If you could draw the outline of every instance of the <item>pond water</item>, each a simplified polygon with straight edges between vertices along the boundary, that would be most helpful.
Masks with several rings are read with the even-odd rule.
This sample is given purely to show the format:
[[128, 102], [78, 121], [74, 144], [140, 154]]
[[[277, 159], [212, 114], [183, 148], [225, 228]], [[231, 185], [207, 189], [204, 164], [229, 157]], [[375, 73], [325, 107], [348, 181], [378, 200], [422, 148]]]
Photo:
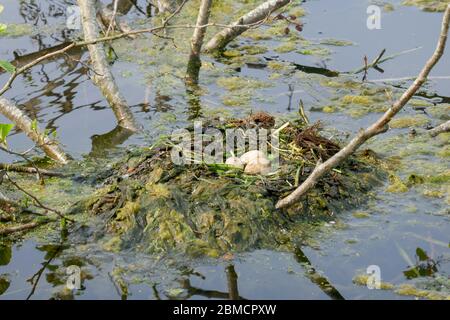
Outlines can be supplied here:
[[[44, 128], [56, 129], [65, 150], [75, 159], [100, 163], [123, 153], [127, 147], [149, 145], [160, 135], [186, 125], [197, 115], [245, 115], [254, 110], [263, 110], [288, 119], [296, 116], [300, 98], [311, 121], [320, 120], [331, 134], [353, 134], [378, 118], [388, 103], [387, 89], [395, 98], [411, 83], [406, 78], [416, 75], [435, 48], [442, 15], [402, 5], [401, 1], [377, 2], [382, 8], [382, 30], [369, 30], [366, 26], [368, 1], [310, 0], [293, 6], [292, 13], [304, 8], [303, 31], [299, 34], [293, 27], [288, 35], [284, 35], [282, 22], [251, 31], [234, 42], [221, 58], [203, 57], [204, 64], [200, 72], [200, 93], [187, 92], [182, 79], [185, 69], [187, 40], [192, 30], [175, 31], [175, 41], [185, 41], [174, 48], [170, 41], [148, 37], [137, 40], [124, 39], [112, 44], [117, 57], [111, 67], [121, 90], [143, 128], [145, 133], [133, 135], [122, 134], [109, 107], [89, 78], [89, 69], [78, 62], [87, 60], [87, 53], [81, 50], [37, 66], [17, 79], [5, 96], [12, 99]], [[352, 280], [373, 264], [380, 268], [382, 280], [395, 286], [411, 284], [418, 288], [437, 291], [448, 297], [450, 289], [450, 254], [448, 134], [432, 139], [422, 134], [426, 125], [436, 125], [449, 118], [450, 98], [450, 61], [448, 51], [433, 71], [425, 89], [421, 91], [398, 117], [413, 122], [419, 135], [413, 138], [401, 121], [389, 132], [371, 141], [368, 146], [385, 159], [392, 159], [394, 176], [405, 182], [412, 174], [430, 177], [428, 184], [407, 186], [400, 192], [389, 192], [390, 181], [372, 191], [371, 197], [364, 206], [337, 213], [333, 221], [318, 224], [314, 234], [295, 252], [276, 252], [262, 249], [233, 255], [233, 259], [192, 259], [181, 257], [144, 255], [131, 252], [109, 253], [92, 243], [55, 234], [43, 237], [38, 233], [2, 247], [0, 266], [0, 299], [96, 298], [115, 299], [215, 299], [239, 297], [249, 299], [411, 299], [415, 296], [397, 294], [395, 290], [372, 290]], [[0, 59], [22, 63], [34, 53], [70, 40], [79, 33], [65, 29], [65, 8], [75, 2], [66, 0], [46, 0], [24, 1], [0, 0], [5, 9], [0, 15], [0, 22], [8, 25], [10, 33], [0, 37]], [[361, 85], [362, 74], [331, 77], [323, 74], [328, 70], [344, 72], [361, 68], [365, 54], [371, 62], [385, 48], [387, 55], [418, 48], [383, 63], [384, 74], [370, 69], [367, 84]], [[62, 289], [67, 279], [66, 267], [74, 264], [82, 266], [82, 289], [74, 292]], [[155, 21], [133, 6], [126, 19], [133, 25], [146, 26]], [[24, 150], [32, 145], [23, 134], [14, 131], [7, 142], [16, 150]], [[235, 89], [225, 78], [246, 79], [242, 88]], [[235, 0], [234, 10], [252, 6]], [[0, 163], [16, 160], [1, 152]], [[213, 19], [229, 19], [234, 13], [225, 11], [225, 17], [218, 14]], [[354, 102], [359, 96], [370, 100], [369, 105]], [[186, 15], [177, 19], [192, 19], [192, 10], [188, 6]], [[0, 83], [4, 83], [9, 75], [0, 72]], [[137, 1], [138, 8], [145, 8], [146, 1]], [[0, 115], [0, 123], [8, 122]]]

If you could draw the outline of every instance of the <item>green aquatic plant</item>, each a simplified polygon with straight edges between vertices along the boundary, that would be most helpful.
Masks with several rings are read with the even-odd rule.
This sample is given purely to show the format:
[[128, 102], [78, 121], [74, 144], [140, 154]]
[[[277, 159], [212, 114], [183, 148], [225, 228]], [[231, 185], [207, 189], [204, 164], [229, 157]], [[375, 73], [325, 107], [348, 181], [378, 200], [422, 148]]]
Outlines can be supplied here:
[[416, 6], [420, 8], [425, 11], [432, 12], [444, 12], [448, 4], [448, 1], [442, 0], [404, 0], [401, 4], [408, 6]]
[[[330, 218], [330, 212], [336, 212], [365, 200], [362, 195], [374, 185], [378, 184], [378, 169], [365, 162], [365, 158], [355, 158], [338, 170], [346, 174], [334, 173], [295, 206], [282, 212], [275, 211], [274, 203], [280, 196], [287, 193], [304, 178], [300, 173], [314, 166], [314, 160], [317, 155], [325, 158], [337, 151], [335, 144], [319, 135], [316, 127], [308, 128], [292, 124], [280, 132], [281, 167], [269, 176], [253, 176], [220, 164], [214, 165], [197, 164], [187, 165], [176, 165], [171, 161], [169, 141], [163, 140], [149, 150], [137, 150], [115, 166], [106, 185], [73, 210], [103, 217], [105, 233], [104, 248], [115, 251], [130, 247], [152, 253], [184, 252], [188, 255], [218, 257], [228, 252], [238, 252], [258, 248], [267, 248], [282, 250], [291, 248], [304, 227], [300, 222], [306, 218], [322, 220]], [[215, 119], [210, 124], [221, 130], [232, 127], [245, 128], [249, 119], [232, 119], [221, 121]], [[127, 179], [116, 179], [124, 174], [129, 175]]]
[[386, 190], [387, 192], [396, 193], [403, 193], [408, 191], [409, 190], [407, 186], [399, 177], [394, 174], [390, 174], [389, 179], [390, 183]]

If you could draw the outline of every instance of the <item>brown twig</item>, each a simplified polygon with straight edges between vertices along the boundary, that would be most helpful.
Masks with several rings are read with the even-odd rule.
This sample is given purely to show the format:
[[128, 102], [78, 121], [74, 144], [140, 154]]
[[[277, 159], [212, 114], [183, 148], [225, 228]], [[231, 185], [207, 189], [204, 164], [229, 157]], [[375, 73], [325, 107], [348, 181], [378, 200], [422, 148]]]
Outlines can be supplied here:
[[33, 125], [33, 122], [15, 103], [8, 99], [0, 97], [0, 113], [7, 117], [11, 121], [21, 130], [40, 148], [45, 152], [47, 156], [60, 163], [65, 164], [68, 162], [68, 157], [60, 148], [55, 142], [49, 139], [47, 135], [39, 131], [39, 129]]
[[435, 51], [431, 57], [426, 63], [422, 70], [414, 82], [392, 106], [386, 113], [368, 128], [360, 131], [358, 135], [351, 140], [347, 145], [332, 157], [325, 162], [316, 167], [310, 175], [299, 187], [286, 197], [278, 201], [276, 208], [280, 209], [291, 205], [297, 201], [317, 183], [320, 178], [345, 160], [359, 148], [364, 143], [369, 139], [374, 136], [387, 131], [387, 125], [391, 120], [404, 106], [424, 83], [425, 83], [430, 72], [443, 55], [446, 43], [450, 20], [450, 5], [448, 5], [443, 18], [439, 40]]

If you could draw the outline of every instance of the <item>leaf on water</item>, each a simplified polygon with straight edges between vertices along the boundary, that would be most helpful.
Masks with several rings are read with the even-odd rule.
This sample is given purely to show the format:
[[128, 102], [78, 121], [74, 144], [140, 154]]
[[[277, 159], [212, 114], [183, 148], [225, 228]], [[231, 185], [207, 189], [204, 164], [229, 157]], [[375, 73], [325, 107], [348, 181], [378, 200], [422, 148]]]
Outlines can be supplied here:
[[0, 295], [1, 295], [9, 288], [10, 284], [10, 282], [5, 278], [0, 278]]
[[37, 119], [33, 119], [35, 120], [32, 120], [31, 129], [35, 132], [37, 132]]
[[[13, 65], [9, 62], [5, 60], [0, 60], [0, 67], [9, 73], [14, 73], [16, 69], [14, 65]], [[1, 30], [1, 25], [0, 28]]]
[[420, 248], [417, 248], [416, 250], [416, 254], [420, 261], [427, 261], [429, 258], [424, 250]]
[[9, 133], [12, 129], [14, 126], [14, 124], [0, 124], [0, 143], [6, 143], [6, 139]]

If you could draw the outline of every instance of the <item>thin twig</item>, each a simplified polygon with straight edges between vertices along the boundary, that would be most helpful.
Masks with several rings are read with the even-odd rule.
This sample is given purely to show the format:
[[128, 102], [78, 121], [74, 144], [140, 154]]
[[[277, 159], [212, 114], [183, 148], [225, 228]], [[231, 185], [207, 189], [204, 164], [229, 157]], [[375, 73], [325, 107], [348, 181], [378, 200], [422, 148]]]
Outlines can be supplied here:
[[357, 74], [369, 69], [377, 66], [380, 64], [393, 59], [399, 56], [416, 51], [422, 48], [423, 47], [419, 47], [415, 48], [399, 52], [388, 56], [382, 59], [383, 54], [384, 56], [385, 50], [383, 50], [375, 60], [371, 63], [366, 66], [366, 65], [356, 70], [348, 72], [341, 72], [344, 73], [353, 74]]

